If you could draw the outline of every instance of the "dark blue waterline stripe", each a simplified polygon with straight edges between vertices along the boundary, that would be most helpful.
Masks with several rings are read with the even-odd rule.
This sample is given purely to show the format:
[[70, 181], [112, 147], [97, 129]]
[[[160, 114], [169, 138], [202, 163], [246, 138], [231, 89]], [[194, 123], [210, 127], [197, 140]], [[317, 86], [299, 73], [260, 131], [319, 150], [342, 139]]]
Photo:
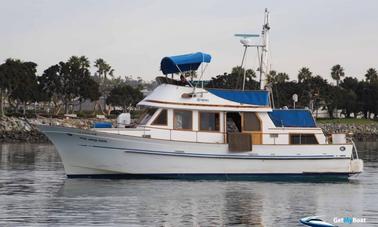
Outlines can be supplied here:
[[97, 174], [91, 175], [85, 174], [71, 175], [67, 175], [68, 178], [83, 178], [106, 179], [166, 179], [189, 180], [236, 180], [240, 181], [247, 180], [272, 181], [314, 181], [319, 182], [331, 180], [347, 180], [351, 174], [346, 172], [338, 173], [332, 173], [326, 172], [324, 173], [305, 173], [301, 174], [285, 173], [271, 174], [265, 173], [245, 174], [247, 173], [224, 174], [216, 174], [218, 173], [210, 174], [173, 174], [175, 173], [169, 174]]
[[190, 153], [182, 152], [178, 153], [155, 150], [147, 150], [127, 148], [122, 148], [105, 146], [91, 145], [80, 145], [83, 146], [87, 146], [91, 147], [108, 149], [123, 150], [124, 152], [131, 153], [149, 154], [154, 155], [160, 155], [177, 156], [192, 157], [215, 158], [220, 158], [243, 159], [351, 159], [348, 157], [336, 157], [333, 155], [314, 155], [292, 156], [274, 156], [252, 155], [228, 155], [206, 154]]

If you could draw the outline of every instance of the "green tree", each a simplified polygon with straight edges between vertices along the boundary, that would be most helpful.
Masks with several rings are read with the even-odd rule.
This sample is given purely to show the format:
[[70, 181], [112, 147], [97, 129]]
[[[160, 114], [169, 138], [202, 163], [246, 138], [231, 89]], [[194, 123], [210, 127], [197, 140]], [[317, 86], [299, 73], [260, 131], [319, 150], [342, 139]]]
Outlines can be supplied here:
[[94, 79], [90, 78], [86, 78], [85, 80], [86, 82], [82, 84], [81, 83], [80, 94], [79, 102], [80, 101], [79, 111], [81, 111], [82, 105], [83, 102], [88, 99], [89, 100], [93, 102], [93, 101], [97, 101], [101, 95], [99, 91], [99, 86], [97, 82]]
[[342, 77], [346, 76], [345, 75], [343, 67], [340, 66], [342, 65], [336, 64], [338, 65], [334, 65], [331, 69], [331, 76], [335, 81], [336, 79], [337, 86], [339, 86], [339, 83]]
[[65, 94], [64, 90], [65, 84], [68, 80], [67, 81], [66, 76], [63, 70], [64, 67], [66, 67], [64, 62], [59, 62], [61, 63], [51, 66], [43, 72], [42, 76], [38, 78], [40, 86], [41, 86], [42, 90], [49, 98], [49, 103], [52, 103], [54, 106], [54, 110], [53, 112], [55, 115], [59, 113], [62, 106]]
[[360, 106], [361, 110], [364, 115], [364, 116], [368, 120], [373, 113], [375, 119], [378, 115], [378, 82], [370, 83], [366, 81], [360, 81], [359, 84], [358, 88], [356, 92], [358, 97], [358, 102]]
[[300, 104], [304, 106], [307, 106], [313, 110], [317, 110], [321, 107], [321, 103], [324, 103], [324, 101], [327, 97], [326, 96], [328, 92], [326, 92], [326, 89], [328, 84], [327, 80], [323, 79], [320, 75], [316, 75], [316, 76], [305, 79], [302, 83], [298, 84], [298, 85], [300, 89], [298, 94], [300, 95], [301, 99], [299, 103]]
[[[281, 96], [280, 91], [278, 88], [280, 84], [284, 84], [289, 78], [288, 74], [284, 73], [277, 73], [277, 72], [273, 70], [268, 73], [266, 81], [267, 81], [267, 86], [271, 87], [271, 90], [273, 98], [273, 102], [272, 104], [279, 107], [282, 101], [284, 101], [279, 97]], [[285, 97], [285, 95], [282, 96]]]
[[350, 118], [351, 117], [351, 113], [354, 113], [354, 117], [356, 117], [358, 113], [358, 107], [357, 98], [358, 98], [356, 93], [352, 90], [350, 89], [346, 89], [348, 90], [343, 90], [343, 97], [341, 100], [341, 107], [343, 110], [344, 115], [345, 113], [346, 118]]
[[14, 86], [15, 80], [15, 78], [17, 74], [17, 70], [20, 63], [20, 61], [18, 60], [11, 59], [7, 59], [4, 63], [0, 65], [0, 115], [4, 117], [4, 101], [8, 98], [12, 91]]
[[122, 107], [125, 112], [129, 106], [134, 106], [143, 98], [143, 94], [141, 92], [138, 88], [134, 88], [128, 85], [124, 84], [123, 84], [113, 88], [107, 98], [106, 102], [114, 106], [120, 106]]
[[376, 70], [377, 69], [371, 68], [369, 68], [366, 73], [365, 75], [366, 81], [370, 83], [373, 82], [378, 81], [378, 74]]
[[275, 84], [279, 83], [283, 83], [289, 80], [289, 75], [283, 72], [277, 73], [276, 71], [272, 70], [267, 76], [267, 82], [270, 83]]
[[277, 74], [276, 78], [276, 82], [279, 83], [284, 83], [289, 80], [289, 75], [287, 73], [281, 72]]
[[351, 112], [352, 114], [353, 112], [355, 119], [360, 111], [360, 106], [359, 104], [357, 90], [359, 86], [359, 81], [355, 78], [349, 77], [345, 77], [341, 83], [340, 84], [341, 89], [342, 87], [343, 93], [343, 98], [341, 101], [341, 106], [347, 118], [351, 117]]
[[100, 58], [95, 60], [94, 67], [96, 67], [97, 71], [96, 70], [96, 75], [100, 77], [100, 78], [107, 79], [108, 75], [111, 77], [113, 77], [114, 70], [104, 59]]
[[[294, 94], [300, 94], [301, 90], [299, 84], [293, 81], [286, 81], [284, 82], [275, 84], [273, 88], [274, 94], [273, 93], [274, 101], [274, 102], [277, 108], [280, 108], [285, 106], [290, 107], [294, 106], [293, 105], [292, 96]], [[302, 98], [298, 99], [301, 100], [301, 99]]]
[[98, 96], [98, 85], [92, 78], [90, 74], [89, 67], [90, 66], [89, 61], [85, 56], [78, 57], [73, 55], [67, 62], [61, 62], [46, 69], [40, 79], [40, 83], [43, 90], [45, 92], [51, 97], [51, 101], [54, 103], [55, 107], [59, 106], [54, 114], [58, 114], [60, 110], [60, 102], [64, 105], [66, 114], [69, 112], [69, 106], [73, 104], [75, 100], [79, 100], [81, 102], [87, 98], [93, 99]]
[[340, 84], [341, 87], [345, 89], [349, 89], [354, 91], [358, 88], [358, 84], [359, 82], [357, 78], [349, 77], [345, 77], [341, 83]]
[[20, 104], [24, 105], [23, 106], [24, 113], [25, 115], [26, 106], [29, 101], [35, 101], [37, 98], [37, 89], [38, 91], [36, 76], [36, 68], [37, 64], [33, 62], [23, 62], [17, 59], [7, 59], [4, 63], [0, 65], [0, 91], [1, 115], [4, 115], [4, 100], [7, 99], [9, 104], [14, 107], [17, 111]]
[[341, 102], [343, 94], [342, 89], [341, 91], [340, 87], [328, 84], [322, 89], [324, 89], [323, 98], [324, 104], [327, 110], [330, 117], [330, 118], [334, 118], [334, 111], [340, 108], [341, 106]]
[[37, 101], [38, 90], [38, 86], [36, 74], [37, 70], [36, 71], [37, 64], [33, 62], [21, 62], [21, 64], [17, 75], [16, 82], [15, 86], [10, 96], [12, 99], [16, 100], [17, 106], [22, 103], [23, 109], [23, 113], [25, 116], [28, 102], [35, 101], [33, 102]]
[[267, 75], [266, 81], [269, 85], [270, 82], [270, 84], [274, 84], [278, 82], [276, 80], [277, 72], [275, 70], [271, 70]]
[[[242, 88], [242, 83], [243, 77], [242, 79], [244, 72], [245, 71], [238, 66], [233, 68], [232, 67], [231, 73], [225, 73], [212, 78], [209, 82], [207, 86], [209, 88], [213, 88], [234, 89], [238, 89]], [[258, 89], [259, 85], [254, 79], [256, 76], [255, 72], [251, 69], [247, 69], [246, 74], [245, 90], [253, 90]]]
[[298, 75], [298, 83], [304, 82], [303, 81], [311, 78], [312, 76], [312, 72], [308, 69], [310, 68], [304, 67], [303, 67], [299, 70]]

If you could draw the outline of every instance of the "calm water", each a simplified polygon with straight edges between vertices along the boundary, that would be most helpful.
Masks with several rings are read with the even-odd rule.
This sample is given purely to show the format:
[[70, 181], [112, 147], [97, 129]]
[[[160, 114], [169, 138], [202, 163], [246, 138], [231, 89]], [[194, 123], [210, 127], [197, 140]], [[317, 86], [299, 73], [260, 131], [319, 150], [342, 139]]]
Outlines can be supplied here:
[[365, 172], [356, 179], [340, 182], [260, 182], [190, 181], [160, 180], [103, 180], [81, 179], [66, 179], [60, 159], [52, 145], [33, 145], [19, 144], [17, 145], [0, 145], [0, 226], [60, 225], [71, 226], [75, 225], [80, 226], [96, 225], [103, 226], [113, 225], [136, 226], [225, 226], [233, 225], [244, 226], [303, 226], [298, 223], [299, 218], [311, 215], [323, 215], [323, 219], [332, 223], [334, 217], [360, 217], [366, 218], [367, 223], [358, 225], [354, 224], [340, 224], [340, 226], [378, 226], [378, 150], [360, 153], [366, 162]]

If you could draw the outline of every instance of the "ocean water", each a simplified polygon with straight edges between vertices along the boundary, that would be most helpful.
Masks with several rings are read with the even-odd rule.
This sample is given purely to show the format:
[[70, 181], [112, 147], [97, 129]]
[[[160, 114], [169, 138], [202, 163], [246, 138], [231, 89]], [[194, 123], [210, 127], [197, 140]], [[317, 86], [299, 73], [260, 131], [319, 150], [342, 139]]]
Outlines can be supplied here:
[[378, 226], [378, 150], [363, 151], [359, 154], [365, 161], [365, 172], [347, 181], [308, 182], [262, 181], [195, 181], [173, 180], [112, 180], [90, 179], [67, 179], [59, 156], [52, 145], [40, 144], [5, 144], [0, 146], [0, 226], [87, 226], [91, 225], [104, 226], [301, 226], [299, 219], [306, 216], [319, 215], [323, 220], [333, 223], [335, 218], [365, 218], [366, 223], [336, 224], [340, 226]]

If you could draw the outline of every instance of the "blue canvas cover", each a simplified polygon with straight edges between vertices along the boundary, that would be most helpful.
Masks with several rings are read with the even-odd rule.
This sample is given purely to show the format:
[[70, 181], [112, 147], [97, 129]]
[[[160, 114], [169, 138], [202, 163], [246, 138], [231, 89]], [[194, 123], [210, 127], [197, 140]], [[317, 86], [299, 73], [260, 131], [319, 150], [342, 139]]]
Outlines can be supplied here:
[[313, 118], [311, 113], [309, 110], [297, 109], [290, 109], [286, 110], [276, 109], [268, 113], [269, 115], [276, 127], [316, 127], [316, 124], [314, 118]]
[[247, 104], [263, 106], [269, 106], [269, 92], [264, 90], [249, 91], [235, 90], [213, 89], [208, 89], [209, 92], [215, 95], [224, 99], [240, 103]]
[[93, 124], [93, 128], [112, 128], [112, 123], [110, 122], [96, 122]]
[[162, 72], [166, 75], [167, 74], [183, 72], [193, 70], [197, 70], [201, 64], [202, 62], [209, 63], [211, 60], [211, 56], [208, 54], [200, 52], [196, 52], [198, 53], [193, 53], [189, 54], [173, 56], [168, 57], [164, 57], [161, 62], [161, 68]]

